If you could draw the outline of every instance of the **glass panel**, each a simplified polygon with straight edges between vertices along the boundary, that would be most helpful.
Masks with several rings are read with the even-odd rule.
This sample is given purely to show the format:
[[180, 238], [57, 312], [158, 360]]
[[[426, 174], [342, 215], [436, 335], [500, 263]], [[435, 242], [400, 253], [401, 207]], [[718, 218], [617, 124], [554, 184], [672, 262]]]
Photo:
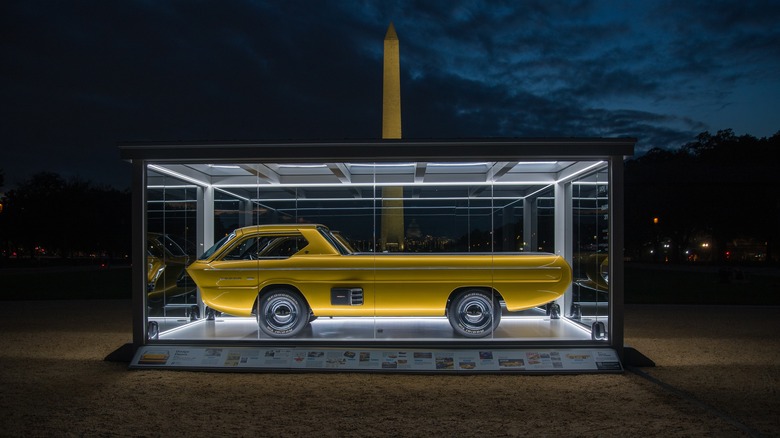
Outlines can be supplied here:
[[147, 191], [147, 231], [146, 240], [147, 300], [149, 321], [157, 321], [160, 332], [188, 322], [199, 314], [195, 285], [186, 274], [185, 269], [190, 262], [196, 258], [196, 218], [197, 202], [196, 187], [166, 175], [149, 170], [148, 175], [149, 185]]
[[493, 209], [494, 215], [493, 250], [497, 252], [515, 252], [525, 250], [524, 239], [524, 231], [523, 226], [524, 222], [523, 209], [524, 204], [520, 190], [516, 187], [512, 186], [493, 186]]
[[609, 259], [609, 223], [608, 174], [606, 168], [583, 176], [573, 182], [573, 237], [575, 249], [572, 265], [574, 279], [572, 299], [569, 308], [570, 317], [592, 329], [594, 339], [607, 339], [608, 333], [606, 333], [609, 301], [610, 294], [608, 273]]
[[[161, 339], [252, 341], [286, 341], [287, 323], [296, 318], [306, 319], [292, 340], [464, 341], [549, 339], [580, 340], [591, 339], [577, 324], [552, 324], [546, 304], [554, 294], [537, 284], [563, 271], [548, 267], [557, 246], [555, 178], [565, 169], [586, 163], [525, 162], [521, 163], [362, 163], [292, 164], [278, 163], [170, 165], [167, 169], [149, 170], [148, 217], [149, 276], [157, 283], [150, 290], [149, 320], [159, 322]], [[601, 170], [573, 181], [575, 280], [587, 281], [591, 254], [601, 256], [607, 240], [606, 172]], [[580, 305], [580, 322], [604, 321], [606, 296], [587, 296], [584, 282], [564, 300], [568, 309]], [[455, 310], [473, 326], [495, 318], [496, 300], [501, 307], [500, 326], [484, 338], [458, 332], [449, 320]], [[230, 236], [223, 251], [215, 247], [212, 258], [195, 259], [215, 242]], [[263, 322], [275, 324], [276, 329], [261, 328], [256, 315]], [[180, 276], [188, 265], [195, 279]], [[258, 225], [283, 227], [258, 229], [241, 229]], [[193, 185], [194, 177], [203, 178], [202, 185]], [[332, 231], [324, 236], [316, 224]], [[172, 293], [151, 294], [165, 290], [168, 283]]]

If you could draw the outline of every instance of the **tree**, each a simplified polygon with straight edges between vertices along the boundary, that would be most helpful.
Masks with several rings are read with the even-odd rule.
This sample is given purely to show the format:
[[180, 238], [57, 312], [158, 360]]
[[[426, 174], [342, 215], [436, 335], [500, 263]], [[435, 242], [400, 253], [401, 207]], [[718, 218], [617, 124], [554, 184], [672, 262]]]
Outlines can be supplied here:
[[92, 186], [90, 182], [75, 178], [67, 181], [57, 174], [42, 171], [6, 194], [5, 210], [0, 220], [0, 236], [6, 253], [16, 252], [29, 257], [44, 255], [66, 258], [78, 256], [123, 256], [129, 253], [130, 241], [130, 194], [112, 188]]
[[[695, 140], [674, 151], [655, 149], [643, 156], [626, 162], [626, 212], [627, 246], [635, 248], [662, 238], [672, 240], [672, 261], [682, 260], [684, 255], [680, 251], [690, 247], [692, 236], [705, 234], [713, 237], [721, 255], [726, 243], [738, 238], [754, 238], [767, 243], [769, 258], [777, 240], [777, 225], [780, 221], [780, 185], [776, 177], [774, 155], [780, 146], [780, 132], [769, 139], [758, 139], [750, 135], [737, 136], [730, 130], [722, 130], [713, 135], [707, 132], [699, 134]], [[658, 223], [653, 223], [653, 217], [659, 217]]]

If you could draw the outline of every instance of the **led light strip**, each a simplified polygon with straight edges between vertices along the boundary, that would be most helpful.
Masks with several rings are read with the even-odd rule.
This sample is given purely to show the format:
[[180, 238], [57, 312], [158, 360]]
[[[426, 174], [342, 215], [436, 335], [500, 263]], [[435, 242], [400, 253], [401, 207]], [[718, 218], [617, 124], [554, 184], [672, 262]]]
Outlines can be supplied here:
[[531, 185], [548, 185], [557, 181], [550, 180], [546, 181], [509, 181], [501, 182], [497, 181], [493, 182], [392, 182], [374, 183], [370, 182], [364, 183], [290, 183], [268, 184], [217, 184], [216, 187], [227, 188], [273, 188], [277, 187], [282, 188], [328, 188], [339, 187], [343, 188], [362, 187], [401, 187], [424, 186], [435, 187], [439, 186], [446, 187], [458, 186], [463, 187], [504, 186]]
[[196, 179], [157, 165], [149, 164], [146, 169], [151, 169], [157, 172], [197, 185], [197, 186], [206, 188], [211, 187], [211, 185], [202, 181]]
[[604, 161], [599, 161], [594, 164], [587, 167], [574, 173], [563, 178], [555, 181], [555, 183], [559, 183], [568, 181], [583, 173], [590, 171], [590, 170], [602, 165], [606, 164], [606, 162]]

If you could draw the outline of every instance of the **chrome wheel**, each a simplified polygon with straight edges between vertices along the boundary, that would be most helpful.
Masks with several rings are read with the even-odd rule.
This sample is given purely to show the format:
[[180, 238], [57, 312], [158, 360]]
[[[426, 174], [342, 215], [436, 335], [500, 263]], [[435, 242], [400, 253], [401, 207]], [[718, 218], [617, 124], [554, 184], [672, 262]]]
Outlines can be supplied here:
[[463, 292], [458, 295], [452, 300], [448, 309], [448, 316], [450, 323], [455, 331], [460, 334], [467, 337], [484, 337], [491, 333], [499, 323], [501, 311], [500, 305], [497, 298], [492, 293], [478, 289], [472, 289]]
[[301, 296], [297, 292], [286, 289], [276, 289], [270, 291], [262, 296], [258, 302], [257, 317], [260, 330], [273, 337], [289, 337], [294, 336], [299, 333], [308, 322], [310, 313], [308, 306]]

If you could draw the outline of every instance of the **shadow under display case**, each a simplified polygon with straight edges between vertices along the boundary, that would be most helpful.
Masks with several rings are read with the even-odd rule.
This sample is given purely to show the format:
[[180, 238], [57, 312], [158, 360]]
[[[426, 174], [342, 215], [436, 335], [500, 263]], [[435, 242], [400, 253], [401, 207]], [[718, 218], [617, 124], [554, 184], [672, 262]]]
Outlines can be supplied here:
[[[145, 258], [142, 272], [134, 271], [134, 289], [143, 275], [143, 291], [135, 290], [135, 341], [154, 362], [157, 353], [171, 362], [171, 345], [203, 346], [197, 358], [180, 358], [208, 363], [207, 350], [229, 345], [246, 363], [259, 346], [265, 349], [256, 360], [266, 363], [288, 355], [288, 367], [295, 367], [295, 351], [304, 356], [302, 363], [371, 365], [371, 349], [404, 349], [422, 354], [403, 363], [418, 362], [439, 370], [434, 349], [468, 352], [474, 357], [452, 366], [460, 370], [528, 369], [533, 364], [562, 362], [560, 348], [609, 347], [619, 356], [622, 345], [622, 316], [614, 317], [622, 305], [622, 257], [608, 257], [615, 241], [615, 170], [632, 151], [633, 140], [602, 140], [595, 141], [557, 141], [543, 146], [521, 142], [342, 143], [326, 149], [320, 144], [203, 145], [197, 149], [180, 145], [123, 145], [122, 154], [135, 163], [135, 237], [142, 236]], [[535, 347], [536, 351], [521, 358], [506, 356], [501, 367], [498, 350]], [[386, 368], [387, 352], [374, 357], [376, 368]], [[322, 355], [307, 356], [312, 348], [325, 349]], [[563, 354], [576, 363], [578, 352]], [[367, 353], [367, 364], [362, 364], [358, 352]], [[568, 153], [555, 155], [556, 147]]]

